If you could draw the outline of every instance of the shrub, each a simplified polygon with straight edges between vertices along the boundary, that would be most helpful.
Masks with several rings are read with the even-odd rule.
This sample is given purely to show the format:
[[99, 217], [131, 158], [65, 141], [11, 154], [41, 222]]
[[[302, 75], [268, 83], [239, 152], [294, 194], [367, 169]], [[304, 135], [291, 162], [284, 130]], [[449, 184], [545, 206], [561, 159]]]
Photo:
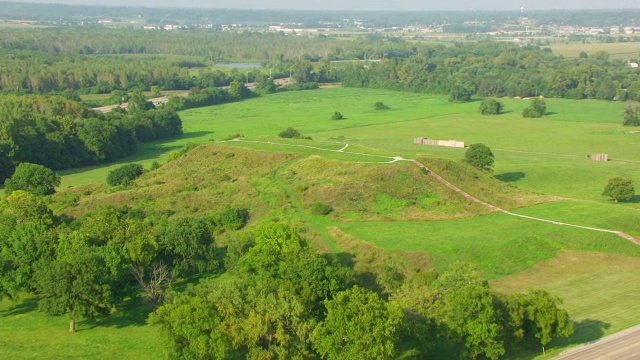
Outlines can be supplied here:
[[293, 138], [297, 139], [301, 137], [301, 133], [297, 130], [292, 127], [288, 127], [288, 128], [282, 131], [278, 134], [279, 137], [284, 138]]
[[343, 120], [344, 118], [344, 117], [340, 112], [336, 112], [332, 115], [331, 119], [334, 120]]
[[382, 102], [376, 102], [374, 105], [374, 109], [377, 110], [387, 110], [390, 108]]
[[234, 230], [238, 230], [245, 226], [250, 218], [249, 211], [245, 208], [237, 208], [227, 207], [224, 211], [217, 216], [216, 223], [217, 223], [223, 226], [227, 229]]
[[494, 99], [489, 99], [482, 101], [479, 108], [479, 112], [483, 115], [497, 115], [501, 113], [503, 109], [503, 105], [501, 102], [497, 101]]
[[153, 161], [151, 165], [150, 166], [150, 171], [156, 170], [157, 169], [161, 167], [161, 164], [158, 162], [157, 161]]
[[546, 113], [546, 104], [543, 100], [538, 98], [533, 98], [531, 102], [530, 106], [524, 109], [522, 113], [523, 117], [534, 118], [538, 118], [544, 116]]
[[128, 164], [117, 168], [108, 173], [107, 179], [107, 183], [112, 186], [123, 185], [128, 185], [132, 181], [144, 173], [142, 165], [138, 164]]
[[329, 205], [320, 202], [316, 202], [312, 208], [312, 212], [316, 215], [327, 215], [333, 211], [333, 208]]

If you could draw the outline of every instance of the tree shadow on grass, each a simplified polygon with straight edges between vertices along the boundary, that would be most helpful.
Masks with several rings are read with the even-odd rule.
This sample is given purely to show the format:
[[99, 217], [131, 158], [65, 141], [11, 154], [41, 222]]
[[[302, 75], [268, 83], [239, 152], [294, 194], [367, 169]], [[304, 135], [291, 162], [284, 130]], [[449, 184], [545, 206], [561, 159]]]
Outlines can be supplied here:
[[634, 195], [634, 197], [630, 200], [626, 202], [633, 203], [640, 203], [640, 195]]
[[500, 174], [493, 176], [497, 179], [501, 181], [509, 183], [512, 182], [516, 182], [524, 178], [526, 174], [523, 172], [509, 172], [507, 173]]
[[187, 139], [200, 137], [215, 133], [212, 131], [195, 131], [193, 132], [188, 132], [176, 137], [175, 139]]
[[567, 338], [562, 338], [555, 341], [550, 344], [554, 347], [561, 347], [592, 342], [601, 338], [604, 336], [604, 331], [610, 328], [611, 324], [599, 320], [591, 319], [585, 319], [574, 323], [574, 334]]
[[21, 315], [37, 310], [38, 306], [38, 299], [33, 297], [32, 298], [28, 298], [16, 303], [15, 305], [5, 310], [0, 311], [0, 317], [8, 317], [12, 316]]
[[135, 298], [137, 299], [130, 299], [125, 301], [121, 308], [117, 310], [115, 314], [105, 317], [93, 319], [87, 319], [80, 322], [77, 331], [79, 332], [93, 329], [97, 327], [106, 327], [123, 328], [133, 326], [143, 326], [147, 324], [148, 315], [153, 311], [153, 307], [141, 299]]

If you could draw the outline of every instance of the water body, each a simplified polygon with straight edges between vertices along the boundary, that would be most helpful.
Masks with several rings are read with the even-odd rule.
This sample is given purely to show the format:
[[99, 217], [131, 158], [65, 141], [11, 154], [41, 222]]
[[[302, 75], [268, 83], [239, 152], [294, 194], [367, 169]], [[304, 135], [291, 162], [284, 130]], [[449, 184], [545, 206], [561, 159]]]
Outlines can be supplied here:
[[261, 64], [257, 63], [245, 63], [239, 62], [237, 63], [221, 63], [215, 64], [218, 66], [235, 68], [244, 69], [248, 69], [261, 68]]

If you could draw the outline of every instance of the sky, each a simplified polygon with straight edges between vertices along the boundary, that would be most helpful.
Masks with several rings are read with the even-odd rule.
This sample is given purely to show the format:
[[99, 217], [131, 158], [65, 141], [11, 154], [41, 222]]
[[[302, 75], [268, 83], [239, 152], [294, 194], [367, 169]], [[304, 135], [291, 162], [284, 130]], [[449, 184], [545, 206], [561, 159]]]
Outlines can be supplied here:
[[10, 0], [8, 1], [68, 4], [126, 6], [163, 7], [198, 7], [236, 9], [279, 9], [302, 10], [387, 10], [410, 11], [445, 10], [502, 10], [509, 11], [518, 10], [522, 7], [532, 10], [553, 9], [589, 9], [640, 8], [640, 0], [538, 0], [532, 1], [478, 0], [340, 0]]

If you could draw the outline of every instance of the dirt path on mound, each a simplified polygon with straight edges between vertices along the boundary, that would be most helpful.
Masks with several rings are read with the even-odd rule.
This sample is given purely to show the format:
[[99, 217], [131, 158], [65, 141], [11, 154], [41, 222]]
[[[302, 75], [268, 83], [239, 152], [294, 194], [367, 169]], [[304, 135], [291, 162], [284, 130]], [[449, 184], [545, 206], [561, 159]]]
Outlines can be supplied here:
[[281, 143], [256, 141], [250, 141], [238, 139], [232, 140], [219, 142], [219, 143], [230, 142], [242, 142], [284, 146], [299, 147], [307, 148], [324, 151], [365, 156], [387, 158], [391, 160], [384, 162], [358, 162], [361, 163], [367, 163], [388, 164], [400, 161], [408, 161], [419, 167], [435, 179], [460, 195], [470, 200], [478, 203], [490, 209], [495, 212], [500, 212], [507, 215], [524, 219], [548, 223], [555, 225], [572, 227], [586, 230], [613, 234], [623, 238], [636, 244], [640, 245], [640, 240], [621, 231], [590, 227], [540, 218], [518, 214], [503, 209], [479, 199], [459, 188], [428, 168], [427, 166], [414, 159], [406, 159], [399, 156], [394, 156], [376, 155], [346, 151], [350, 144], [347, 144], [339, 150], [325, 149], [313, 146]]

